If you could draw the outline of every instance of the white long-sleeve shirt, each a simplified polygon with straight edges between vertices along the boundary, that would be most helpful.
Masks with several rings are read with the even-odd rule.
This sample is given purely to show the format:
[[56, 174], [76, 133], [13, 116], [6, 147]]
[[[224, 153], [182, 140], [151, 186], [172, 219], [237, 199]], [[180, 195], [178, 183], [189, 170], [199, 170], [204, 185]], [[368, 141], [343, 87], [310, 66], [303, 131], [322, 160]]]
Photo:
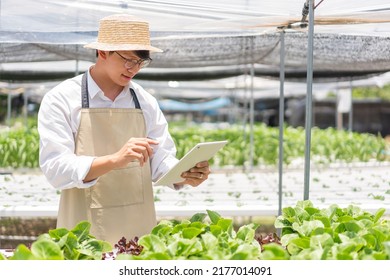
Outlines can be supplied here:
[[[82, 74], [73, 78], [64, 81], [46, 93], [41, 103], [38, 115], [38, 129], [40, 137], [39, 163], [42, 170], [50, 184], [57, 189], [80, 188], [86, 188], [94, 185], [97, 180], [85, 183], [83, 181], [89, 171], [95, 157], [89, 156], [76, 156], [75, 151], [75, 138], [80, 123], [81, 101], [81, 82]], [[145, 118], [146, 130], [147, 137], [160, 141], [154, 152], [151, 162], [152, 181], [155, 181], [177, 163], [175, 145], [168, 131], [168, 124], [158, 105], [157, 100], [134, 81], [127, 85], [114, 101], [108, 99], [88, 73], [88, 90], [90, 98], [89, 108], [135, 108], [134, 102], [129, 90], [129, 86], [135, 91]]]

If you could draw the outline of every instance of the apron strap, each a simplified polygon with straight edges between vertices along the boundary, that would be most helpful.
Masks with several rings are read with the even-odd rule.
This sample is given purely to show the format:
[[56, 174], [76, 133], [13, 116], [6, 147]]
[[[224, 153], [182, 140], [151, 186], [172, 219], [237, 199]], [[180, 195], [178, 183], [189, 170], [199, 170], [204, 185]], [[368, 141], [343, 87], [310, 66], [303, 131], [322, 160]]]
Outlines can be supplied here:
[[89, 108], [89, 98], [88, 93], [87, 76], [87, 72], [85, 72], [82, 77], [81, 91], [82, 107], [83, 108]]
[[[87, 72], [85, 72], [82, 77], [81, 91], [82, 107], [83, 108], [89, 108], [89, 98], [88, 91], [87, 76]], [[132, 95], [136, 110], [137, 109], [141, 109], [141, 107], [139, 101], [135, 92], [131, 87], [130, 89], [131, 95]]]
[[135, 108], [137, 109], [141, 109], [139, 101], [135, 92], [131, 87], [130, 90], [130, 91], [133, 98], [135, 104]]

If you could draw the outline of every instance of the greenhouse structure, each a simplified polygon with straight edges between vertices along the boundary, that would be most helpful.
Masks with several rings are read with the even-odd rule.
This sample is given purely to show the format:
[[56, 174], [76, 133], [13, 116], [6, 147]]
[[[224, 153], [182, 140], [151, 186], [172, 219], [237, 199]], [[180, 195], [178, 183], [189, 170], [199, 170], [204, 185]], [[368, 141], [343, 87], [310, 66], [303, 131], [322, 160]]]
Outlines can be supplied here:
[[[363, 259], [390, 260], [390, 2], [386, 0], [316, 0], [250, 1], [238, 0], [196, 1], [172, 0], [166, 1], [98, 0], [0, 0], [0, 259], [7, 259], [7, 249], [11, 250], [10, 259], [45, 259], [30, 248], [21, 248], [16, 245], [43, 241], [38, 237], [50, 230], [56, 247], [60, 242], [54, 238], [64, 233], [55, 229], [61, 192], [51, 186], [39, 169], [38, 160], [39, 138], [36, 125], [37, 111], [45, 94], [61, 81], [85, 73], [96, 60], [96, 51], [82, 47], [96, 39], [101, 18], [113, 14], [132, 14], [149, 22], [152, 45], [164, 51], [152, 54], [152, 63], [133, 79], [155, 97], [169, 124], [179, 158], [198, 142], [228, 140], [228, 144], [210, 160], [211, 173], [207, 181], [196, 188], [186, 187], [178, 191], [161, 185], [153, 187], [155, 208], [159, 223], [150, 235], [137, 237], [129, 249], [107, 252], [106, 242], [100, 241], [99, 249], [88, 255], [85, 248], [75, 247], [72, 254], [64, 250], [52, 259], [111, 259], [272, 259]], [[226, 244], [232, 244], [228, 253], [222, 249], [222, 232], [230, 238]], [[81, 223], [74, 233], [89, 230], [88, 224]], [[190, 249], [173, 251], [179, 245]]]

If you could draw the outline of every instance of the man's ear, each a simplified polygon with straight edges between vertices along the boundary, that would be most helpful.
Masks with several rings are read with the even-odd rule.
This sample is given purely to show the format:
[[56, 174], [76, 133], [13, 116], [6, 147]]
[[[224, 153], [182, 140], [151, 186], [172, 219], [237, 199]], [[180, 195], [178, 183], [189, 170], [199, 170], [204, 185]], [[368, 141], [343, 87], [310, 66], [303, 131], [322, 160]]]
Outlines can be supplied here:
[[106, 59], [107, 55], [108, 52], [100, 50], [97, 50], [97, 56], [99, 56], [104, 59]]

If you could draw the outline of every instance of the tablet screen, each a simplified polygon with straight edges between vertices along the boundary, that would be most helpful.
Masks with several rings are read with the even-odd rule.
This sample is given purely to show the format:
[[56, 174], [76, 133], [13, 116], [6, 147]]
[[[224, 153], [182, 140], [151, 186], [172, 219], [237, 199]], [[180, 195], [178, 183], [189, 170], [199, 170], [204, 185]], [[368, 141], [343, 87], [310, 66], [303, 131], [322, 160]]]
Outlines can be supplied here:
[[181, 177], [181, 174], [186, 171], [193, 167], [198, 163], [203, 161], [207, 161], [215, 155], [221, 148], [227, 144], [227, 141], [217, 141], [213, 142], [205, 142], [199, 143], [192, 148], [176, 165], [165, 174], [156, 181], [154, 185], [170, 185], [184, 181], [184, 178]]

